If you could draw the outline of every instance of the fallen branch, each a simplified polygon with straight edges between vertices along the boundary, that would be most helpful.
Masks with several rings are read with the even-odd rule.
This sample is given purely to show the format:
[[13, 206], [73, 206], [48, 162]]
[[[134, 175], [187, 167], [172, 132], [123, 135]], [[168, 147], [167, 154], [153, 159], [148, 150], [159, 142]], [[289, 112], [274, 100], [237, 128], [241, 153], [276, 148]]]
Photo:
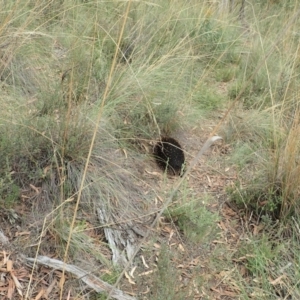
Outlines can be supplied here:
[[36, 258], [25, 258], [27, 261], [39, 263], [58, 270], [64, 270], [74, 275], [79, 279], [80, 279], [85, 283], [91, 288], [97, 292], [103, 292], [110, 293], [113, 298], [120, 300], [136, 300], [136, 298], [127, 295], [120, 290], [105, 282], [101, 280], [97, 277], [93, 275], [88, 272], [83, 270], [76, 266], [68, 264], [56, 259], [52, 259], [48, 257], [44, 256], [39, 256]]

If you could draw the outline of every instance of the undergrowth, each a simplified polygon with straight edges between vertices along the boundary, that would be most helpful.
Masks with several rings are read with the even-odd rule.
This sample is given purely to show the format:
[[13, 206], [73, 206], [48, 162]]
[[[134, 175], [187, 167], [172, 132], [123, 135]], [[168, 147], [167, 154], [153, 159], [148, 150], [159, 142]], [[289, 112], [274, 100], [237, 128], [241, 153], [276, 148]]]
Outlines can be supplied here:
[[[118, 224], [150, 214], [154, 191], [143, 192], [139, 187], [148, 186], [138, 172], [138, 167], [150, 158], [143, 144], [150, 146], [162, 135], [172, 135], [179, 131], [185, 131], [202, 121], [225, 111], [229, 102], [237, 101], [222, 130], [225, 140], [232, 148], [229, 161], [237, 170], [236, 181], [227, 189], [230, 202], [237, 206], [239, 212], [256, 220], [256, 224], [278, 224], [278, 235], [269, 229], [259, 236], [249, 236], [249, 243], [238, 245], [238, 257], [246, 261], [244, 269], [235, 270], [242, 297], [285, 297], [290, 290], [295, 291], [298, 285], [299, 275], [295, 268], [288, 268], [288, 276], [280, 281], [282, 288], [271, 282], [283, 274], [273, 270], [290, 263], [297, 264], [291, 257], [299, 257], [296, 242], [298, 238], [299, 192], [300, 171], [299, 166], [299, 95], [297, 89], [299, 82], [299, 34], [298, 1], [247, 1], [243, 12], [238, 6], [245, 1], [237, 1], [230, 10], [220, 9], [219, 3], [192, 1], [174, 1], [128, 2], [66, 1], [7, 1], [3, 3], [0, 31], [0, 129], [0, 207], [15, 214], [13, 209], [20, 204], [30, 207], [30, 215], [20, 221], [22, 226], [45, 223], [44, 228], [40, 226], [28, 244], [35, 244], [39, 238], [42, 251], [47, 251], [48, 238], [52, 237], [58, 245], [51, 255], [72, 260], [84, 253], [94, 256], [105, 266], [110, 267], [110, 263], [94, 245], [95, 240], [86, 233], [87, 224], [75, 218], [79, 208], [82, 218], [89, 216], [96, 223], [99, 204], [108, 215], [100, 225], [101, 236], [108, 224]], [[165, 215], [171, 223], [176, 224], [181, 234], [194, 244], [207, 242], [216, 235], [215, 226], [221, 219], [196, 197], [188, 195], [180, 205], [169, 207]], [[151, 293], [153, 299], [184, 299], [176, 289], [176, 277], [169, 276], [174, 270], [167, 250], [163, 250], [158, 270], [158, 280], [154, 281]], [[283, 248], [275, 243], [277, 238], [294, 247]], [[117, 48], [121, 29], [125, 29]], [[285, 262], [276, 260], [281, 254]], [[104, 237], [102, 246], [108, 248]], [[128, 15], [124, 12], [131, 3]], [[73, 233], [70, 241], [70, 225]], [[26, 255], [27, 242], [23, 246]], [[252, 276], [256, 281], [250, 282]]]
[[182, 232], [185, 237], [189, 240], [195, 243], [204, 243], [209, 241], [212, 236], [216, 235], [217, 231], [216, 225], [218, 220], [218, 215], [215, 213], [209, 211], [206, 207], [208, 201], [206, 200], [196, 199], [190, 196], [188, 201], [185, 200], [185, 203], [177, 204], [173, 207], [169, 208], [165, 215], [166, 220], [174, 222]]

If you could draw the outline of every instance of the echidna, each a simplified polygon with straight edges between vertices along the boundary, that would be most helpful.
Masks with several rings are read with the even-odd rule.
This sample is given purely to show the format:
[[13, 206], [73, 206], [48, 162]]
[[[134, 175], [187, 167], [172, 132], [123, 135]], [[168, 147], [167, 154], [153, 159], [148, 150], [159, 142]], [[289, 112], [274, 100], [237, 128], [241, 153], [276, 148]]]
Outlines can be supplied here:
[[170, 174], [175, 175], [180, 175], [183, 170], [183, 166], [185, 161], [184, 153], [179, 143], [174, 139], [170, 137], [162, 137], [160, 141], [155, 144], [154, 151], [154, 155], [157, 163], [159, 167], [166, 171]]

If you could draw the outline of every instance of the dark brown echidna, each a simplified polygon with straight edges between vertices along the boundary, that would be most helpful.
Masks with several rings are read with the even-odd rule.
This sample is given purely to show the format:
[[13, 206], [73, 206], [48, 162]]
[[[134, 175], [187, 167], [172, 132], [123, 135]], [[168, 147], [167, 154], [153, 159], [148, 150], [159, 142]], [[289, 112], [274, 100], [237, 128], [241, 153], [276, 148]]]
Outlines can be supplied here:
[[183, 168], [185, 160], [184, 153], [179, 143], [174, 139], [170, 137], [162, 137], [160, 141], [155, 144], [154, 151], [154, 155], [157, 163], [159, 167], [166, 171], [170, 174], [175, 175], [181, 175]]

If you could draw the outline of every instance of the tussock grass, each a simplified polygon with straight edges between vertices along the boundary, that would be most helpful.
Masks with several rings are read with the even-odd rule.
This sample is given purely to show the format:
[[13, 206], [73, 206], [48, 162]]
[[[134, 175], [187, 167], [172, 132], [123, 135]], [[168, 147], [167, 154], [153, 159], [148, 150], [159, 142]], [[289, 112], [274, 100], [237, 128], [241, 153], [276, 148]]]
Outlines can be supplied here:
[[[284, 28], [300, 9], [298, 1], [247, 3], [242, 20], [238, 5], [229, 13], [220, 11], [217, 3], [193, 1], [171, 1], [132, 2], [125, 24], [124, 17], [128, 2], [66, 1], [33, 1], [21, 2], [5, 1], [1, 14], [0, 31], [0, 130], [0, 206], [9, 209], [25, 195], [32, 202], [33, 220], [38, 221], [45, 219], [45, 227], [59, 246], [57, 252], [61, 257], [67, 248], [70, 261], [83, 252], [93, 256], [105, 266], [110, 264], [93, 243], [93, 239], [84, 233], [85, 225], [76, 220], [71, 238], [69, 229], [74, 213], [74, 203], [81, 194], [79, 208], [87, 215], [99, 215], [99, 204], [106, 213], [102, 215], [103, 227], [126, 223], [129, 228], [135, 225], [134, 220], [147, 219], [152, 211], [153, 191], [143, 192], [139, 187], [145, 183], [136, 169], [147, 159], [147, 153], [141, 153], [140, 142], [147, 143], [156, 139], [162, 134], [171, 134], [179, 129], [184, 129], [197, 120], [209, 117], [240, 95], [241, 101], [224, 131], [225, 139], [234, 147], [230, 162], [238, 166], [238, 180], [230, 191], [231, 198], [244, 209], [246, 216], [255, 214], [269, 226], [276, 219], [282, 221], [275, 236], [293, 247], [274, 245], [273, 236], [276, 229], [267, 228], [265, 234], [257, 237], [249, 236], [249, 242], [238, 246], [238, 257], [245, 257], [245, 269], [234, 270], [243, 297], [285, 297], [290, 290], [296, 293], [299, 277], [295, 268], [289, 268], [280, 288], [268, 279], [281, 277], [279, 270], [291, 262], [291, 257], [297, 257], [298, 222], [295, 218], [299, 213], [299, 113], [298, 76], [299, 70], [299, 22], [296, 17], [277, 42], [278, 28]], [[213, 226], [219, 219], [195, 198], [189, 196], [178, 206], [169, 208], [169, 217], [193, 243], [203, 242]], [[153, 286], [153, 299], [181, 299], [182, 295], [175, 292], [176, 278], [169, 275], [174, 271], [167, 253], [163, 252], [158, 279]], [[117, 48], [122, 23], [124, 32]], [[48, 242], [40, 234], [40, 244]], [[220, 84], [226, 85], [226, 89], [220, 91]], [[283, 254], [283, 261], [276, 259]], [[114, 73], [109, 70], [115, 64]], [[114, 62], [115, 51], [119, 52]], [[257, 280], [250, 282], [252, 276]]]
[[[280, 169], [286, 167], [292, 163], [282, 165], [279, 161], [285, 160], [285, 156], [291, 154], [295, 159], [297, 155], [293, 149], [286, 150], [291, 132], [285, 125], [281, 126], [287, 120], [293, 123], [294, 117], [287, 117], [286, 112], [295, 107], [295, 103], [291, 98], [295, 99], [294, 86], [298, 79], [292, 75], [295, 71], [295, 58], [298, 52], [298, 47], [294, 40], [292, 32], [297, 23], [296, 21], [287, 29], [283, 38], [255, 75], [244, 90], [242, 95], [243, 106], [252, 110], [247, 112], [247, 121], [243, 118], [233, 120], [235, 129], [228, 132], [231, 136], [233, 131], [238, 132], [239, 138], [244, 139], [233, 158], [243, 167], [247, 163], [256, 164], [259, 169], [253, 176], [246, 196], [243, 191], [237, 192], [242, 196], [244, 204], [254, 202], [260, 206], [265, 200], [268, 204], [266, 210], [277, 211], [277, 217], [285, 218], [288, 214], [282, 214], [282, 206], [287, 201], [284, 196], [289, 188]], [[242, 60], [240, 65], [243, 76], [237, 75], [238, 79], [229, 92], [230, 97], [235, 98], [243, 84], [252, 73], [260, 57], [272, 47], [272, 41], [277, 34], [271, 28], [287, 23], [287, 17], [295, 14], [298, 10], [290, 10], [285, 7], [275, 7], [257, 12], [258, 6], [252, 6], [254, 31], [251, 46], [257, 50], [249, 52], [246, 59]], [[261, 22], [262, 16], [268, 14], [268, 18]], [[257, 109], [265, 109], [262, 113], [257, 114]], [[290, 43], [288, 48], [286, 43], [288, 39]], [[273, 8], [277, 14], [273, 15]], [[293, 187], [295, 193], [298, 188]], [[290, 122], [288, 126], [292, 126]]]
[[[289, 258], [299, 251], [297, 247], [288, 250], [298, 238], [298, 227], [297, 223], [299, 192], [297, 186], [299, 182], [297, 162], [299, 146], [295, 134], [298, 130], [298, 121], [297, 110], [299, 99], [298, 94], [295, 89], [299, 80], [297, 75], [298, 47], [294, 33], [297, 20], [285, 31], [285, 35], [276, 45], [271, 55], [265, 60], [257, 73], [253, 76], [254, 71], [261, 57], [268, 52], [277, 33], [274, 28], [283, 27], [293, 15], [298, 12], [298, 2], [292, 7], [279, 4], [274, 6], [254, 5], [246, 17], [251, 34], [244, 45], [245, 51], [235, 75], [236, 79], [229, 90], [229, 96], [233, 99], [244, 89], [241, 99], [240, 107], [247, 108], [241, 112], [238, 108], [225, 131], [225, 135], [234, 147], [231, 159], [234, 164], [238, 166], [238, 179], [233, 188], [228, 188], [230, 197], [243, 213], [242, 217], [243, 231], [247, 237], [247, 241], [243, 242], [238, 247], [232, 268], [233, 274], [226, 273], [224, 279], [229, 286], [239, 286], [240, 299], [258, 298], [263, 299], [270, 299], [298, 297], [298, 288], [299, 276], [292, 271], [294, 264]], [[226, 251], [222, 257], [230, 261]], [[225, 262], [223, 268], [229, 267]], [[286, 176], [293, 173], [292, 177]], [[250, 229], [253, 225], [255, 230]]]

